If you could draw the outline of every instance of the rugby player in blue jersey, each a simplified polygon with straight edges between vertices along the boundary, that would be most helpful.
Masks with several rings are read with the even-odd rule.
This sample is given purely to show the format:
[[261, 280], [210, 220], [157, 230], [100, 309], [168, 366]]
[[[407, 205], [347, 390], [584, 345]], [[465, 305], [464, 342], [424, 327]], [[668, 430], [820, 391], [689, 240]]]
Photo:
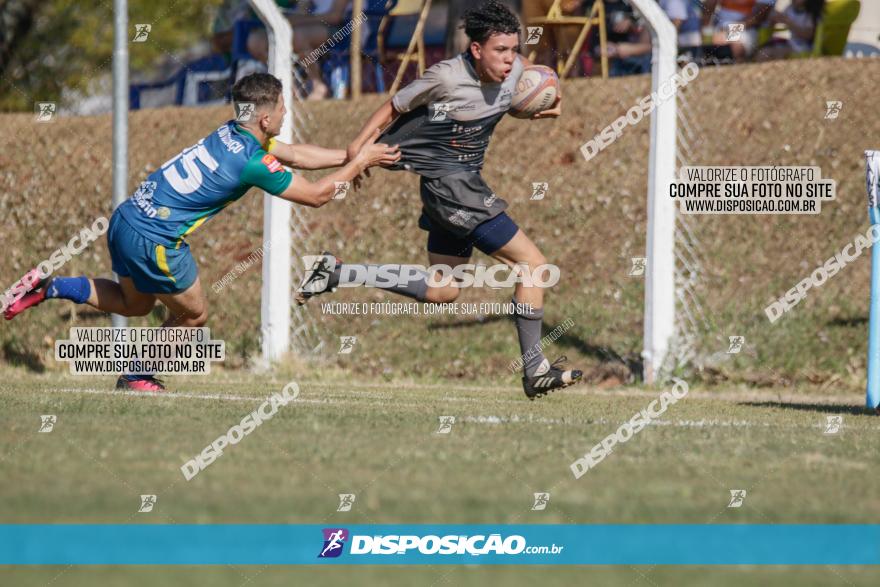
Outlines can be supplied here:
[[[120, 281], [85, 277], [41, 277], [35, 268], [22, 279], [29, 291], [6, 309], [5, 318], [10, 319], [50, 298], [65, 299], [124, 316], [148, 315], [158, 299], [170, 310], [164, 326], [202, 327], [208, 318], [207, 303], [186, 237], [254, 187], [297, 204], [320, 208], [334, 197], [335, 183], [351, 181], [372, 165], [392, 165], [401, 157], [396, 147], [376, 143], [379, 133], [375, 131], [357, 152], [306, 145], [288, 145], [274, 139], [280, 132], [285, 112], [281, 82], [272, 75], [259, 73], [244, 77], [232, 88], [235, 105], [253, 103], [254, 110], [248, 121], [228, 121], [198, 143], [182, 151], [148, 176], [133, 195], [116, 209], [110, 221], [107, 240], [113, 268]], [[152, 375], [121, 375], [116, 387], [150, 392], [164, 390], [163, 384]], [[313, 183], [284, 169], [284, 165], [300, 169], [342, 168]]]
[[[400, 146], [401, 160], [387, 167], [407, 170], [420, 175], [422, 213], [418, 225], [428, 232], [427, 249], [430, 264], [455, 268], [468, 263], [474, 248], [510, 266], [526, 266], [531, 272], [547, 263], [540, 250], [505, 212], [508, 205], [486, 183], [480, 173], [488, 144], [496, 126], [509, 109], [520, 75], [530, 63], [519, 54], [520, 22], [503, 3], [492, 0], [467, 11], [463, 25], [470, 42], [467, 52], [436, 64], [381, 106], [369, 119], [347, 151], [355, 154], [378, 129], [385, 129], [380, 139]], [[412, 266], [389, 264], [373, 267], [349, 264], [342, 265], [327, 252], [311, 266], [298, 290], [297, 301], [303, 303], [312, 297], [358, 281], [348, 281], [348, 275], [371, 275], [364, 284], [425, 302], [442, 303], [455, 301], [461, 289], [455, 284], [436, 286], [444, 280]], [[515, 288], [513, 309], [523, 364], [522, 386], [529, 400], [580, 381], [582, 371], [563, 368], [564, 356], [551, 363], [542, 353], [541, 335], [544, 310], [543, 289], [523, 279]], [[550, 109], [535, 114], [533, 118], [552, 118], [561, 114], [561, 95]]]

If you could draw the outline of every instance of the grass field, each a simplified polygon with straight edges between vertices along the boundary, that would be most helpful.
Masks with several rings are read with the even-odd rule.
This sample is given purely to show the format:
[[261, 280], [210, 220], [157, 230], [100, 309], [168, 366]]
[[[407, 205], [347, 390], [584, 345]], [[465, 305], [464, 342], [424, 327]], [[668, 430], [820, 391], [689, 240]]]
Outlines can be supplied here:
[[[35, 375], [12, 369], [3, 371], [0, 395], [0, 521], [7, 523], [455, 523], [872, 523], [880, 521], [879, 420], [863, 411], [861, 397], [812, 391], [730, 389], [710, 392], [695, 386], [657, 422], [621, 446], [578, 481], [573, 478], [568, 465], [659, 394], [628, 386], [603, 391], [581, 385], [537, 402], [528, 402], [517, 387], [430, 382], [345, 382], [343, 373], [218, 374], [209, 378], [170, 378], [170, 394], [143, 396], [110, 391], [112, 380]], [[767, 584], [876, 585], [880, 572], [867, 569], [680, 569], [660, 568], [537, 570], [442, 568], [320, 571], [248, 568], [211, 570], [196, 579], [208, 585], [285, 584], [293, 577], [307, 578], [309, 584], [343, 583], [476, 584], [503, 578], [509, 585], [594, 579], [599, 584]], [[128, 584], [194, 584], [194, 569], [52, 569], [0, 570], [2, 585], [83, 584], [124, 581]], [[300, 396], [187, 483], [179, 467], [292, 379], [300, 383]], [[137, 513], [141, 494], [157, 494], [157, 504], [151, 513]], [[843, 428], [835, 435], [824, 434], [828, 415], [843, 415]], [[731, 488], [748, 491], [742, 508], [727, 508]], [[533, 492], [551, 493], [546, 511], [532, 511]], [[37, 433], [41, 414], [57, 415], [52, 433]], [[356, 494], [351, 512], [336, 512], [340, 493]], [[440, 415], [457, 417], [449, 434], [437, 434]]]

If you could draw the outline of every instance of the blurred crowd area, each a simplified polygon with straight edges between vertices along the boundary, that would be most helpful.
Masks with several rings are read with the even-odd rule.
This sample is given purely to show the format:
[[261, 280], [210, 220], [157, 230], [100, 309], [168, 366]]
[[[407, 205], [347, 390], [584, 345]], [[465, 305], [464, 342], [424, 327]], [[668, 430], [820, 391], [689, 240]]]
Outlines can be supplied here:
[[[650, 0], [658, 3], [677, 29], [680, 61], [694, 61], [703, 66], [844, 54], [850, 29], [862, 10], [860, 0]], [[534, 62], [550, 66], [564, 77], [611, 77], [649, 73], [651, 66], [652, 38], [649, 26], [629, 0], [501, 0], [519, 16], [523, 26], [521, 51]], [[393, 91], [418, 75], [423, 68], [466, 50], [469, 43], [461, 27], [462, 16], [476, 0], [361, 0], [361, 83], [356, 93]], [[311, 100], [348, 97], [352, 88], [351, 51], [353, 0], [276, 0], [292, 27], [295, 80], [300, 97]], [[267, 70], [269, 47], [266, 31], [246, 0], [222, 0], [213, 19], [210, 56], [186, 67], [186, 72], [205, 71], [201, 78], [211, 81], [211, 70], [223, 71], [213, 87], [178, 90], [177, 103], [213, 102], [236, 80], [249, 73]], [[153, 105], [147, 94], [158, 84], [133, 87], [133, 108]], [[880, 54], [880, 42], [860, 47], [863, 54]]]

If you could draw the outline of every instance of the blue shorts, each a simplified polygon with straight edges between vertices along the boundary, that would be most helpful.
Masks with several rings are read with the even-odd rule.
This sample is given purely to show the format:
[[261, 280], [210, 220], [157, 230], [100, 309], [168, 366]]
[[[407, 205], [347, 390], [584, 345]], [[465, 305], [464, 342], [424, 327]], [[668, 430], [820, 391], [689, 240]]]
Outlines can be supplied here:
[[183, 243], [179, 248], [167, 248], [146, 238], [134, 230], [128, 222], [116, 211], [111, 219], [107, 235], [108, 247], [111, 255], [112, 269], [119, 277], [130, 277], [139, 292], [151, 294], [180, 293], [192, 286], [198, 275], [198, 269], [187, 244]]
[[487, 255], [491, 255], [508, 243], [519, 230], [518, 226], [504, 211], [496, 216], [477, 225], [472, 232], [465, 236], [458, 236], [432, 224], [430, 219], [424, 212], [419, 220], [419, 227], [428, 232], [427, 252], [443, 255], [469, 258], [472, 254], [474, 247]]

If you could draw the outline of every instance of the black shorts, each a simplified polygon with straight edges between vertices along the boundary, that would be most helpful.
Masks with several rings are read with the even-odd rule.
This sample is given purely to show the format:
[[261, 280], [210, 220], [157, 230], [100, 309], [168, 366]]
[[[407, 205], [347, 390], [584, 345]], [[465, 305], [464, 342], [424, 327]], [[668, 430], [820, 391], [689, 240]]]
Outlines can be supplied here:
[[434, 178], [422, 176], [420, 180], [420, 196], [423, 206], [423, 214], [430, 218], [432, 226], [461, 237], [468, 235], [480, 224], [495, 217], [507, 209], [507, 203], [493, 192], [483, 179], [478, 171], [464, 171]]
[[509, 242], [519, 229], [517, 225], [506, 213], [502, 213], [479, 224], [472, 232], [465, 236], [456, 235], [432, 223], [429, 217], [424, 212], [419, 220], [419, 227], [429, 232], [428, 236], [427, 247], [428, 252], [443, 255], [469, 258], [472, 254], [474, 247], [488, 255], [493, 254]]

